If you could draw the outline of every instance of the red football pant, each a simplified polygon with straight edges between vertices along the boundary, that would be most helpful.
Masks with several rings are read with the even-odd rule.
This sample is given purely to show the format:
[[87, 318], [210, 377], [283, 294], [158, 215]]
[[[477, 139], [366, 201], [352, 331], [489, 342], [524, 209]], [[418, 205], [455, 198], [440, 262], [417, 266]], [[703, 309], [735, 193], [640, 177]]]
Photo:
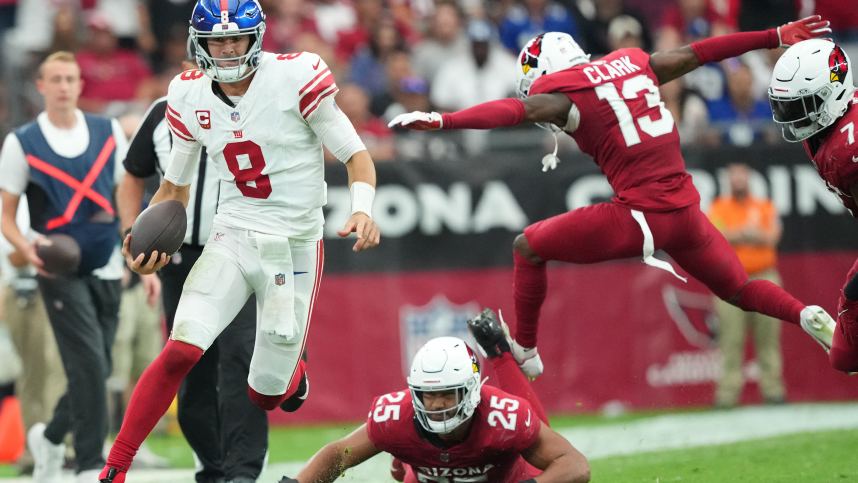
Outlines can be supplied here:
[[854, 276], [858, 275], [858, 258], [848, 273], [839, 297], [837, 313], [837, 324], [829, 357], [831, 365], [837, 370], [847, 372], [858, 372], [858, 301], [848, 300], [844, 293], [845, 287]]
[[[649, 212], [644, 215], [653, 236], [655, 249], [664, 250], [688, 273], [702, 282], [717, 296], [745, 310], [754, 311], [796, 324], [800, 323], [800, 313], [804, 305], [778, 286], [764, 280], [749, 280], [732, 247], [698, 207], [696, 205], [667, 212]], [[555, 260], [571, 263], [586, 264], [633, 257], [641, 258], [643, 251], [643, 233], [628, 207], [610, 202], [581, 208], [534, 223], [525, 229], [524, 234], [531, 249], [545, 262]], [[545, 297], [544, 291], [540, 293], [541, 282], [545, 277], [545, 263], [532, 264], [523, 257], [515, 256], [514, 291], [517, 318], [516, 339], [523, 347], [536, 347], [536, 330], [540, 309]]]
[[544, 409], [532, 386], [516, 362], [511, 353], [505, 352], [500, 355], [501, 356], [489, 358], [497, 376], [499, 388], [513, 395], [527, 400], [531, 405], [537, 417], [547, 425], [550, 425]]

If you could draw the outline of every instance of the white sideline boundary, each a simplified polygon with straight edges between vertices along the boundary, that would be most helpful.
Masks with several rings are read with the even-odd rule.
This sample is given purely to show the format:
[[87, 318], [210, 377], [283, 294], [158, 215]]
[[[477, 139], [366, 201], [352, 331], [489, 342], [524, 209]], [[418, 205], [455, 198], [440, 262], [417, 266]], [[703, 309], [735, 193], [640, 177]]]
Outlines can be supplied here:
[[[578, 427], [561, 430], [561, 434], [569, 440], [590, 459], [692, 447], [725, 444], [797, 433], [841, 429], [858, 429], [858, 403], [836, 404], [792, 404], [780, 406], [759, 406], [739, 408], [734, 410], [664, 415], [622, 423]], [[382, 454], [349, 471], [339, 481], [364, 482], [395, 481], [388, 477], [390, 456]], [[126, 483], [174, 483], [193, 482], [193, 471], [189, 469], [171, 470], [139, 470], [129, 473]], [[304, 462], [270, 464], [259, 478], [260, 483], [277, 482], [282, 475], [294, 476]], [[28, 478], [0, 479], [4, 483], [22, 483], [32, 481]], [[64, 476], [63, 483], [75, 483], [74, 476], [70, 473]]]

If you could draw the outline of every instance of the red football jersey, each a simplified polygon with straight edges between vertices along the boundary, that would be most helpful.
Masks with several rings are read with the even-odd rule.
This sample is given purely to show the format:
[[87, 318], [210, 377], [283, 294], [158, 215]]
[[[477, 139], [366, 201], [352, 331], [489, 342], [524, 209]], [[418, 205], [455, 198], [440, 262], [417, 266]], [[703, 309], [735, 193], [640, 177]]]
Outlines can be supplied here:
[[858, 205], [851, 194], [850, 187], [858, 181], [858, 144], [856, 140], [858, 133], [858, 92], [856, 92], [844, 115], [829, 127], [818, 147], [813, 146], [818, 142], [812, 138], [803, 142], [806, 151], [811, 158], [818, 172], [830, 190], [837, 194], [843, 204], [851, 213], [854, 217], [858, 217]]
[[596, 61], [576, 66], [538, 78], [530, 89], [530, 95], [545, 93], [564, 93], [574, 103], [580, 113], [580, 124], [571, 134], [582, 151], [592, 156], [608, 180], [616, 195], [614, 201], [632, 208], [649, 211], [667, 211], [699, 203], [700, 198], [685, 167], [681, 153], [678, 133], [672, 116], [660, 99], [657, 77], [649, 65], [649, 54], [637, 48], [629, 48], [615, 51]]
[[383, 395], [373, 401], [367, 421], [367, 431], [370, 439], [377, 448], [392, 455], [411, 467], [406, 478], [407, 483], [422, 482], [445, 483], [470, 482], [516, 482], [532, 478], [540, 473], [520, 456], [521, 452], [535, 443], [542, 423], [534, 413], [529, 402], [491, 386], [484, 385], [481, 390], [481, 400], [472, 417], [471, 427], [465, 441], [447, 448], [433, 435], [426, 433], [415, 419], [410, 391], [406, 390]]

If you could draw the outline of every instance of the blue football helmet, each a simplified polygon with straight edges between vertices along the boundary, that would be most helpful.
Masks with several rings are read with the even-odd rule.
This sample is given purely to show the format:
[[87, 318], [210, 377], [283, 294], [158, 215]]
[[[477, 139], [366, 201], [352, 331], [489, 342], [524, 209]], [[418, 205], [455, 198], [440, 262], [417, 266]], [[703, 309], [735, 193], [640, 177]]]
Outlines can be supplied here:
[[[191, 50], [199, 67], [212, 79], [218, 82], [232, 83], [245, 79], [257, 69], [261, 58], [262, 39], [265, 29], [265, 16], [257, 0], [197, 0], [190, 22], [189, 32], [190, 36]], [[246, 53], [237, 57], [215, 59], [209, 52], [207, 43], [208, 39], [238, 36], [250, 35], [250, 44]]]

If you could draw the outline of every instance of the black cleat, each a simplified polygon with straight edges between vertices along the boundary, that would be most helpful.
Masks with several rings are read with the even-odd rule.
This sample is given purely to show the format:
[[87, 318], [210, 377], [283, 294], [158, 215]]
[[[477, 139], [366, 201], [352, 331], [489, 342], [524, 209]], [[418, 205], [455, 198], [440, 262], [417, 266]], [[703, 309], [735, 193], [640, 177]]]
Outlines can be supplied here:
[[[100, 483], [113, 483], [114, 481], [120, 473], [118, 469], [114, 467], [109, 467], [106, 472], [103, 469], [99, 480]], [[120, 481], [124, 480], [124, 478], [121, 480]]]
[[306, 370], [302, 376], [302, 377], [296, 392], [279, 405], [281, 409], [286, 412], [294, 412], [298, 410], [306, 400], [309, 394], [309, 382]]
[[491, 309], [486, 308], [477, 316], [467, 321], [468, 328], [479, 346], [479, 348], [485, 357], [498, 357], [505, 352], [510, 352], [510, 347], [504, 327], [497, 319], [494, 313]]

